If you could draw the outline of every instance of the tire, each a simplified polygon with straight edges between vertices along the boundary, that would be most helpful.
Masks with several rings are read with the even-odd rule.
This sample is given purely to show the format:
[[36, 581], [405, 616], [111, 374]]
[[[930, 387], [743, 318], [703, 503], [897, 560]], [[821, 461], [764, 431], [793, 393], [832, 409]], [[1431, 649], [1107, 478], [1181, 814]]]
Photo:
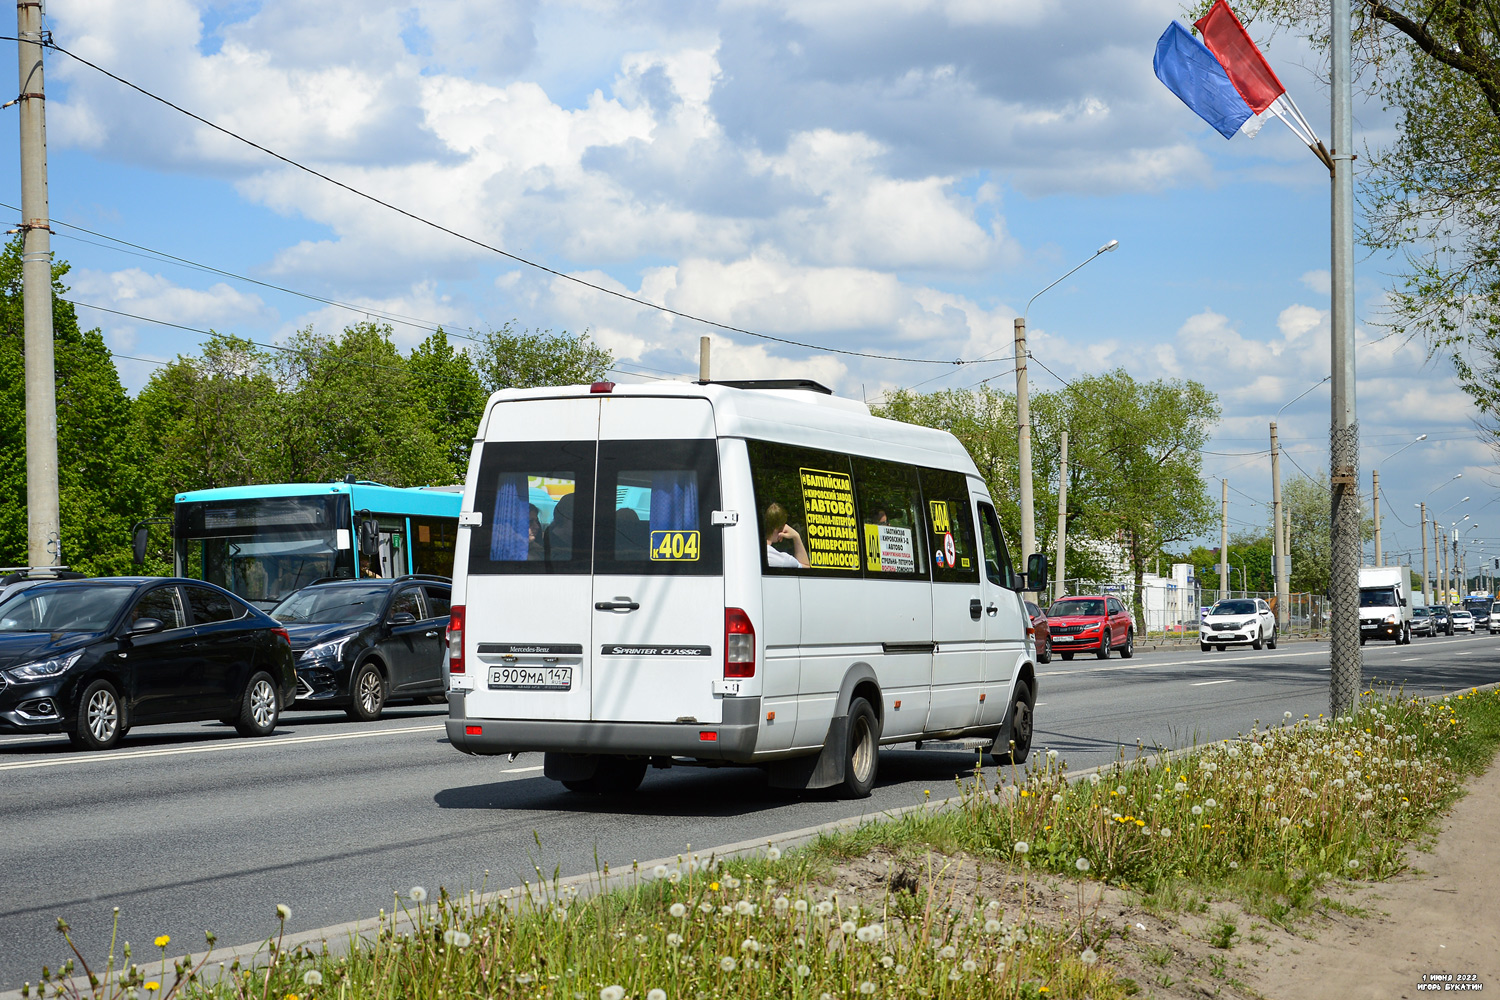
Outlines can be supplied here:
[[243, 737], [262, 737], [270, 735], [276, 727], [281, 709], [281, 695], [270, 675], [264, 672], [258, 672], [251, 677], [242, 699], [240, 713], [235, 722], [236, 731]]
[[1007, 730], [1001, 730], [1007, 742], [1002, 748], [998, 734], [990, 752], [997, 762], [1018, 765], [1026, 763], [1032, 745], [1034, 733], [1034, 718], [1029, 688], [1023, 680], [1017, 683], [1009, 712], [1010, 725]]
[[1200, 641], [1200, 651], [1205, 653], [1211, 651], [1212, 648], [1210, 644]]
[[1062, 658], [1065, 662], [1072, 661], [1074, 657], [1074, 653], [1070, 651], [1065, 651], [1060, 654]]
[[578, 780], [565, 780], [561, 783], [569, 790], [581, 794], [606, 795], [624, 795], [636, 791], [642, 782], [647, 769], [648, 762], [646, 758], [631, 758], [612, 756], [601, 756], [598, 761], [595, 772], [590, 778]]
[[1217, 651], [1221, 652], [1225, 651], [1225, 646], [1221, 644], [1216, 646]]
[[386, 686], [384, 678], [377, 666], [367, 662], [356, 669], [350, 685], [351, 703], [344, 709], [350, 718], [359, 721], [373, 721], [380, 718], [386, 699]]
[[1367, 640], [1362, 636], [1360, 640], [1360, 645], [1363, 646], [1365, 645]]
[[1038, 661], [1042, 664], [1049, 664], [1052, 659], [1052, 647], [1050, 637], [1048, 637], [1043, 650], [1039, 651], [1038, 656]]
[[1272, 632], [1267, 642], [1267, 648], [1271, 650], [1276, 650], [1278, 643], [1278, 634], [1277, 627], [1273, 626]]
[[864, 698], [856, 698], [851, 701], [847, 716], [846, 743], [844, 751], [844, 781], [836, 788], [841, 798], [863, 799], [870, 795], [878, 773], [878, 753], [880, 728], [878, 718], [869, 703]]
[[73, 745], [81, 749], [96, 751], [108, 750], [118, 745], [126, 730], [125, 710], [118, 691], [111, 682], [100, 678], [88, 685], [79, 697], [74, 721], [68, 735]]
[[1110, 637], [1108, 631], [1105, 631], [1101, 639], [1099, 648], [1096, 653], [1096, 657], [1101, 660], [1105, 660], [1109, 658], [1111, 649], [1110, 644]]
[[1263, 631], [1258, 630], [1257, 635], [1251, 644], [1252, 649], [1259, 651], [1264, 647], [1264, 642]]
[[1127, 635], [1125, 644], [1120, 651], [1120, 655], [1122, 659], [1127, 659], [1132, 658], [1134, 654], [1133, 641], [1133, 629], [1127, 631]]

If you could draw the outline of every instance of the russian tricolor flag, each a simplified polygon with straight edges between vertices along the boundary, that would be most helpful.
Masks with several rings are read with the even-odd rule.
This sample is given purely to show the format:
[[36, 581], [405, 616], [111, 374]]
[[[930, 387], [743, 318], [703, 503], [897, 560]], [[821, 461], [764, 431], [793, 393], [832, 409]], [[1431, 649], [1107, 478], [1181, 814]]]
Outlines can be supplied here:
[[1280, 118], [1317, 153], [1321, 143], [1248, 33], [1225, 1], [1219, 0], [1195, 25], [1204, 38], [1201, 42], [1178, 22], [1173, 21], [1157, 42], [1153, 66], [1159, 79], [1190, 108], [1228, 139], [1241, 131], [1253, 137], [1269, 112]]

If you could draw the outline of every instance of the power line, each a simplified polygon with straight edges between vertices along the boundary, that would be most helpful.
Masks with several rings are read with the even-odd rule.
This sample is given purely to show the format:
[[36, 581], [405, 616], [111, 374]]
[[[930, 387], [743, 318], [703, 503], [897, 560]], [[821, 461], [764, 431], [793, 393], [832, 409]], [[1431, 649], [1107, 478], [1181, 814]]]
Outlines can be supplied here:
[[50, 48], [183, 115], [296, 169], [418, 223], [521, 264], [603, 294], [692, 322], [734, 333], [815, 351], [896, 362], [959, 366], [967, 364], [987, 363], [993, 359], [976, 360], [915, 358], [850, 350], [798, 341], [737, 327], [679, 310], [586, 280], [513, 253], [402, 208], [282, 154], [188, 110], [62, 47], [49, 37], [45, 44]]

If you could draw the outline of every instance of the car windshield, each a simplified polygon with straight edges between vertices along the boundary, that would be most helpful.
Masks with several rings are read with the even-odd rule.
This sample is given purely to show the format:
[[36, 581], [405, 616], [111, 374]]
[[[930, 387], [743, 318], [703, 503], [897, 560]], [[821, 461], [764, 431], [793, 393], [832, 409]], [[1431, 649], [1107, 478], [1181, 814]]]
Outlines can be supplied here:
[[1210, 615], [1252, 615], [1257, 613], [1256, 602], [1249, 600], [1224, 600], [1216, 603], [1210, 610]]
[[305, 588], [285, 599], [271, 611], [272, 617], [284, 624], [315, 624], [360, 623], [374, 621], [378, 616], [389, 589], [384, 586], [325, 585]]
[[1468, 611], [1464, 610], [1457, 610], [1452, 613], [1455, 618], [1468, 617], [1473, 617]]
[[1415, 617], [1429, 617], [1429, 612], [1427, 608], [1418, 606], [1413, 609], [1413, 613]]
[[1100, 599], [1064, 599], [1054, 603], [1049, 610], [1049, 617], [1080, 616], [1103, 616], [1105, 612], [1105, 602]]
[[1360, 590], [1360, 607], [1397, 607], [1396, 593], [1390, 589]]
[[18, 592], [0, 604], [0, 632], [98, 632], [106, 629], [119, 610], [136, 590], [135, 586], [38, 586]]

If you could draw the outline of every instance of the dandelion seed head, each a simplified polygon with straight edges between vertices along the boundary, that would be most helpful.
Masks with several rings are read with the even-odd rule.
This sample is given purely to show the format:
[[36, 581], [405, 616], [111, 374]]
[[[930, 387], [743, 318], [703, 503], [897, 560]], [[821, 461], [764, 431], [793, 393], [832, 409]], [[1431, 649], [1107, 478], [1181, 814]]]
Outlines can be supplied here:
[[1089, 861], [1086, 858], [1080, 857], [1075, 862], [1075, 868], [1080, 872], [1088, 872], [1091, 866]]
[[666, 942], [669, 947], [676, 948], [682, 944], [684, 939], [681, 934], [673, 932], [666, 935]]
[[665, 991], [659, 988], [653, 988], [646, 993], [646, 1000], [667, 1000], [667, 995]]
[[1092, 965], [1096, 962], [1098, 957], [1096, 952], [1091, 948], [1085, 948], [1080, 955], [1080, 960], [1083, 964]]
[[290, 908], [285, 904], [276, 904], [276, 914], [279, 919], [283, 921], [290, 919], [291, 913]]
[[1017, 841], [1014, 846], [1014, 852], [1023, 855], [1029, 852], [1029, 844], [1025, 841]]
[[653, 876], [658, 879], [663, 879], [667, 877], [669, 873], [667, 866], [663, 864], [658, 864], [653, 869]]
[[686, 906], [680, 902], [674, 902], [669, 908], [669, 913], [673, 918], [680, 919], [686, 916], [687, 910]]
[[625, 991], [623, 987], [618, 985], [609, 985], [600, 990], [599, 995], [600, 1000], [623, 1000], [625, 995]]
[[725, 972], [731, 972], [735, 970], [737, 962], [733, 957], [726, 956], [720, 959], [719, 964], [720, 969]]
[[408, 895], [410, 900], [418, 904], [425, 903], [428, 894], [426, 889], [421, 886], [413, 886], [409, 891]]

